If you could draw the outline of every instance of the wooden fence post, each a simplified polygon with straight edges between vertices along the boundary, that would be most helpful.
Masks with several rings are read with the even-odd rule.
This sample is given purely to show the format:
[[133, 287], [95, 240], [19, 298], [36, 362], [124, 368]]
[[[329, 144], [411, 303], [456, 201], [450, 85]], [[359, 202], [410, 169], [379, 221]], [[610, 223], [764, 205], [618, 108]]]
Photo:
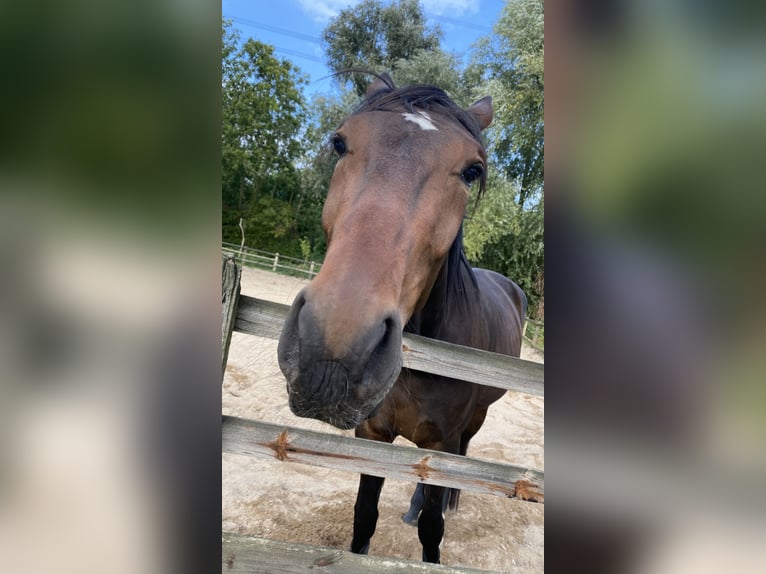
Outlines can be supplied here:
[[235, 258], [231, 255], [223, 255], [222, 270], [222, 380], [225, 372], [227, 361], [229, 348], [237, 311], [237, 306], [240, 293], [241, 267], [236, 263]]
[[315, 266], [315, 262], [311, 260], [309, 272], [309, 276], [310, 278], [314, 276], [315, 275], [314, 270]]
[[276, 253], [275, 256], [273, 265], [272, 270], [274, 272], [278, 271], [277, 270], [278, 263], [279, 259], [279, 253]]
[[241, 232], [241, 241], [239, 253], [241, 264], [243, 261], [243, 252], [245, 240], [245, 236], [243, 224], [243, 218], [240, 217], [239, 221], [239, 225]]

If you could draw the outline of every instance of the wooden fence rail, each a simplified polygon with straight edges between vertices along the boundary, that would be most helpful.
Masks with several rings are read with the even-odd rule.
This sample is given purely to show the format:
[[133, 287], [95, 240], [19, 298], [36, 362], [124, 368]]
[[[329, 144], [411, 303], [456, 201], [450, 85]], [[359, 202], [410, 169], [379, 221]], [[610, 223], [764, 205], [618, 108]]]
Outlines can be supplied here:
[[[406, 368], [463, 380], [475, 383], [544, 397], [543, 364], [435, 340], [406, 333], [403, 336], [403, 364]], [[239, 305], [234, 326], [235, 331], [273, 339], [279, 338], [289, 306], [241, 295], [239, 301]]]
[[273, 253], [224, 242], [222, 244], [222, 250], [224, 254], [233, 256], [239, 263], [271, 270], [271, 271], [278, 272], [282, 270], [294, 273], [304, 274], [309, 278], [313, 278], [317, 274], [321, 267], [321, 263], [301, 259], [287, 256], [277, 253]]
[[544, 476], [542, 472], [512, 465], [480, 460], [458, 455], [320, 432], [228, 416], [224, 416], [222, 430], [224, 452], [282, 461], [302, 463], [337, 470], [367, 474], [394, 479], [415, 481], [482, 493], [537, 502], [544, 500]]
[[222, 572], [234, 574], [270, 573], [289, 574], [309, 574], [313, 572], [325, 572], [337, 574], [487, 574], [486, 571], [461, 567], [457, 568], [408, 560], [355, 554], [334, 548], [322, 547], [243, 536], [225, 532], [222, 536]]

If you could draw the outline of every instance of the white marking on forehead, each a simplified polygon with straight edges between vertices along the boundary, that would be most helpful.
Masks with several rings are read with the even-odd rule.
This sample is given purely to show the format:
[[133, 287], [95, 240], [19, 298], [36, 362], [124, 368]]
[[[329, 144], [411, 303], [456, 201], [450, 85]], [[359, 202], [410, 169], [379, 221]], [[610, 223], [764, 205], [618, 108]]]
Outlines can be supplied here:
[[420, 111], [416, 113], [402, 113], [402, 115], [406, 121], [412, 122], [416, 124], [423, 130], [431, 130], [438, 131], [438, 129], [431, 119], [429, 115], [424, 111]]

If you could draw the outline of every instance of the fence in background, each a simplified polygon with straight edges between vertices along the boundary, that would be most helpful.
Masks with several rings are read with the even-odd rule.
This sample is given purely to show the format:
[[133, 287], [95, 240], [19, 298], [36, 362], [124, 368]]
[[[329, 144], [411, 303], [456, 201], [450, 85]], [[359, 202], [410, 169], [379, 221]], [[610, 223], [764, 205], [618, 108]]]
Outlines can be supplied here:
[[310, 279], [317, 275], [322, 263], [300, 259], [279, 254], [223, 242], [222, 247], [222, 253], [232, 255], [240, 265], [244, 265], [266, 269], [277, 272], [293, 275], [306, 276]]
[[[269, 252], [229, 243], [222, 242], [222, 250], [224, 254], [232, 255], [239, 264], [291, 275], [305, 276], [311, 279], [315, 276], [321, 268], [322, 264], [314, 261], [310, 261]], [[544, 352], [544, 323], [527, 318], [523, 330], [523, 336], [525, 341], [538, 351]]]
[[523, 338], [528, 344], [540, 352], [544, 352], [544, 323], [530, 319], [526, 319], [523, 330]]

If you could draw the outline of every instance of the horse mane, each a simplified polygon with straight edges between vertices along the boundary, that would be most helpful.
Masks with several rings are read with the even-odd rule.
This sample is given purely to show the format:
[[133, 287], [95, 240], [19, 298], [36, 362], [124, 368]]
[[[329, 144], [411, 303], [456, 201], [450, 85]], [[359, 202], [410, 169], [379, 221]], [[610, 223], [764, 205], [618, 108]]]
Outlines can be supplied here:
[[[473, 116], [455, 103], [444, 90], [432, 85], [414, 85], [397, 88], [387, 74], [379, 74], [368, 72], [378, 78], [386, 86], [366, 96], [352, 113], [354, 115], [371, 111], [399, 111], [403, 108], [410, 113], [416, 108], [432, 112], [454, 119], [481, 145], [481, 156], [486, 157], [480, 124]], [[471, 266], [466, 257], [463, 244], [463, 226], [462, 223], [450, 248], [444, 263], [444, 289], [436, 294], [433, 289], [427, 302], [436, 304], [442, 309], [446, 309], [450, 304], [466, 305], [468, 301], [466, 279], [468, 279], [474, 288], [478, 288], [476, 277]], [[486, 170], [481, 176], [476, 202], [483, 196], [486, 186]], [[419, 330], [412, 321], [407, 327]]]

